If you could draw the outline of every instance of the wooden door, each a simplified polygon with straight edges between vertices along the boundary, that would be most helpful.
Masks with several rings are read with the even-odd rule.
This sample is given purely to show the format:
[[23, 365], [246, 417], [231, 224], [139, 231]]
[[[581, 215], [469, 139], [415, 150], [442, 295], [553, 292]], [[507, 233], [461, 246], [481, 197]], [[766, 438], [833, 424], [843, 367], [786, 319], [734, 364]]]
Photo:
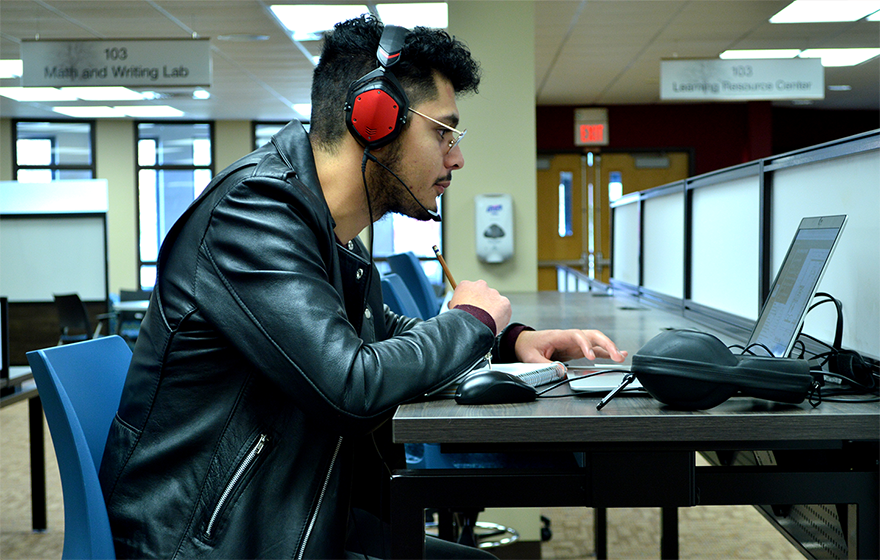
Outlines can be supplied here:
[[[685, 179], [689, 173], [690, 161], [688, 152], [672, 152], [652, 153], [641, 152], [637, 153], [565, 154], [542, 156], [538, 159], [542, 164], [537, 171], [538, 289], [556, 291], [556, 264], [564, 264], [581, 270], [593, 278], [606, 283], [610, 282], [610, 202], [609, 189], [617, 189], [618, 194], [623, 195]], [[570, 220], [565, 219], [565, 212], [570, 212]]]

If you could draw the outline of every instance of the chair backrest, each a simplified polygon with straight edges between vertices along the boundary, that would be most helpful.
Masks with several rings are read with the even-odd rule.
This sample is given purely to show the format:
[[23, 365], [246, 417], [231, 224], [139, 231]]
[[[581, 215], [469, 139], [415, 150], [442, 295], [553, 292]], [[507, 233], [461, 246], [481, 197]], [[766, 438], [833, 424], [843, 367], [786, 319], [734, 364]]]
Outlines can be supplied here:
[[388, 256], [387, 260], [393, 272], [399, 275], [411, 293], [422, 314], [423, 318], [427, 319], [435, 316], [439, 313], [441, 300], [435, 292], [417, 257], [411, 251]]
[[86, 308], [77, 293], [72, 294], [55, 294], [54, 299], [58, 315], [60, 331], [60, 336], [59, 343], [75, 342], [88, 339], [92, 337], [92, 332], [91, 321]]
[[422, 313], [404, 282], [397, 274], [391, 273], [384, 275], [381, 279], [382, 289], [384, 302], [388, 305], [390, 309], [396, 313], [410, 317], [424, 318]]
[[34, 376], [52, 437], [60, 472], [63, 492], [65, 528], [62, 558], [114, 558], [115, 554], [106, 507], [98, 477], [98, 472], [110, 426], [118, 408], [132, 353], [123, 339], [115, 335], [26, 353]]

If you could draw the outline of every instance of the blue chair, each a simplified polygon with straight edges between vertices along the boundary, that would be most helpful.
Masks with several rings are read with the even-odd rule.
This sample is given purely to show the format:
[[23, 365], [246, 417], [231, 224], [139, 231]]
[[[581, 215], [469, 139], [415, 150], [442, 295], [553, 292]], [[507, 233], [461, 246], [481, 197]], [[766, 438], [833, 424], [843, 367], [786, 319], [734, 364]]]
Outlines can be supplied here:
[[443, 297], [438, 297], [418, 259], [411, 251], [388, 256], [387, 260], [394, 274], [398, 274], [410, 291], [415, 301], [422, 313], [422, 317], [426, 319], [436, 316], [439, 312]]
[[110, 426], [118, 408], [131, 357], [131, 350], [121, 337], [115, 335], [26, 353], [34, 377], [49, 426], [58, 462], [63, 492], [65, 528], [62, 559], [116, 558], [106, 507], [98, 477], [98, 472]]
[[409, 290], [399, 275], [390, 273], [382, 276], [381, 281], [384, 302], [388, 305], [391, 310], [398, 314], [410, 317], [425, 318]]

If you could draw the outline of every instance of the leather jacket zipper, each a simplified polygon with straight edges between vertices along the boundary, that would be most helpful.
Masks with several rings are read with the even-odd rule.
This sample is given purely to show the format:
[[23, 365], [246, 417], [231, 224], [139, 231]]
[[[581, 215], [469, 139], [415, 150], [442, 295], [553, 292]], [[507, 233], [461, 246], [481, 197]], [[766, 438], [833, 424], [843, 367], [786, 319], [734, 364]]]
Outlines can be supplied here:
[[332, 457], [330, 466], [326, 475], [318, 497], [318, 500], [310, 518], [304, 537], [299, 550], [296, 556], [297, 560], [302, 560], [311, 534], [317, 519], [329, 482], [331, 475], [333, 471], [338, 453], [341, 447], [343, 438], [340, 436], [338, 440]]
[[256, 442], [242, 461], [223, 491], [213, 511], [205, 531], [205, 538], [211, 538], [213, 527], [221, 511], [241, 478], [252, 464], [263, 449], [268, 438], [266, 434], [261, 434]]

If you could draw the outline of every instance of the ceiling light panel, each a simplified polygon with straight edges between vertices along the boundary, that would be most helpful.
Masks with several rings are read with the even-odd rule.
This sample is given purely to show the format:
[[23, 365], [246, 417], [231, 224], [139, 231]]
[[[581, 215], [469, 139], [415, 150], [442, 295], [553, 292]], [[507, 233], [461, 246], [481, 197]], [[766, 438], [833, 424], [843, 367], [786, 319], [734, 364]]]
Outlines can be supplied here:
[[773, 24], [792, 23], [841, 22], [857, 21], [880, 10], [880, 0], [796, 0], [768, 20]]
[[0, 61], [0, 78], [4, 79], [7, 78], [12, 78], [21, 77], [23, 73], [23, 63], [21, 59], [5, 59]]
[[81, 100], [96, 101], [139, 101], [144, 99], [142, 94], [128, 88], [119, 86], [100, 87], [64, 87], [60, 88], [62, 92], [68, 93]]
[[729, 50], [722, 52], [718, 57], [722, 59], [785, 59], [797, 57], [801, 51], [800, 49], [752, 49], [750, 50]]
[[432, 3], [393, 3], [377, 4], [376, 8], [383, 23], [405, 27], [410, 29], [419, 26], [444, 29], [448, 27], [448, 8], [446, 2], [436, 2]]
[[319, 40], [322, 33], [332, 29], [336, 23], [350, 19], [369, 12], [367, 5], [317, 5], [300, 4], [296, 5], [271, 5], [270, 9], [276, 17], [287, 30], [291, 32], [293, 40], [302, 41]]
[[71, 93], [64, 92], [56, 88], [46, 87], [0, 87], [0, 95], [21, 102], [40, 102], [75, 101], [79, 99]]
[[823, 67], [832, 67], [855, 66], [880, 55], [880, 48], [847, 48], [842, 49], [809, 49], [802, 51], [799, 58], [821, 58]]

